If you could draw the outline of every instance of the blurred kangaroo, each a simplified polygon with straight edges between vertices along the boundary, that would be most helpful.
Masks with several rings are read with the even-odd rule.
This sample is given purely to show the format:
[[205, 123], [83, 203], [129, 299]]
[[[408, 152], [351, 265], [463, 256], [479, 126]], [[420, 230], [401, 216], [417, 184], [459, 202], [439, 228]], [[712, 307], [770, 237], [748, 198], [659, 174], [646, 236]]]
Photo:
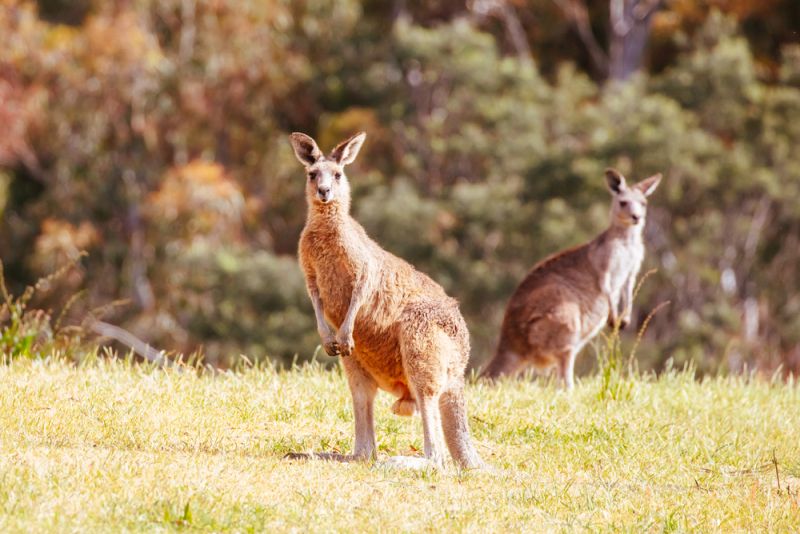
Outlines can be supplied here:
[[394, 457], [392, 463], [409, 466], [443, 465], [445, 452], [441, 432], [453, 458], [462, 468], [477, 468], [483, 464], [471, 441], [464, 400], [464, 374], [470, 351], [469, 334], [456, 300], [450, 298], [438, 284], [403, 260], [382, 249], [350, 215], [350, 187], [343, 168], [354, 161], [366, 137], [366, 133], [360, 133], [342, 142], [326, 157], [313, 139], [303, 133], [292, 133], [291, 141], [295, 154], [306, 170], [307, 220], [299, 241], [299, 256], [324, 349], [331, 356], [340, 355], [352, 396], [355, 419], [354, 455], [312, 455], [336, 460], [369, 459], [376, 456], [373, 416], [373, 403], [378, 387], [398, 397], [392, 408], [395, 414], [411, 416], [418, 408], [423, 422], [425, 459]]
[[491, 378], [513, 374], [530, 365], [540, 369], [555, 366], [565, 387], [572, 389], [575, 358], [586, 343], [599, 333], [604, 325], [623, 328], [630, 322], [633, 289], [644, 255], [643, 233], [648, 197], [654, 192], [662, 177], [658, 174], [629, 187], [621, 173], [609, 168], [605, 174], [608, 187], [612, 194], [611, 223], [606, 230], [590, 242], [555, 254], [535, 265], [516, 290], [507, 306], [495, 355], [482, 372], [481, 376]]

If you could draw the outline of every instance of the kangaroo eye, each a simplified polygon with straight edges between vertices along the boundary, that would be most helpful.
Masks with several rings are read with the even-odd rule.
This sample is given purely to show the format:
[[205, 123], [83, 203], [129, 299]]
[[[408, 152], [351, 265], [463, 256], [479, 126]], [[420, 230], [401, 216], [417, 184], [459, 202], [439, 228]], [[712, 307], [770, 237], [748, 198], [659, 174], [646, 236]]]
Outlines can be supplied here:
[[629, 202], [627, 201], [620, 201], [620, 205], [622, 208], [626, 208], [629, 204]]
[[308, 174], [309, 181], [315, 181], [317, 177], [317, 172], [315, 171], [313, 171]]
[[342, 176], [343, 175], [339, 172], [336, 172], [335, 175], [334, 174], [336, 180], [340, 180]]

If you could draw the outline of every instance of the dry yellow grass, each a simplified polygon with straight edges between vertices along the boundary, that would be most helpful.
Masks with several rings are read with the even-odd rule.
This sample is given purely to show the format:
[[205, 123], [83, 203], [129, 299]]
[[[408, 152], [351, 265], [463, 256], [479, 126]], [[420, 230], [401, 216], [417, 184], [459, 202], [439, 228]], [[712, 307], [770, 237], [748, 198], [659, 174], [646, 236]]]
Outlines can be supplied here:
[[[48, 361], [18, 361], [0, 368], [0, 532], [78, 531], [169, 531], [185, 529], [215, 531], [551, 531], [555, 530], [704, 531], [788, 531], [800, 526], [800, 392], [796, 386], [733, 378], [696, 382], [681, 372], [632, 382], [629, 400], [601, 400], [601, 379], [583, 380], [571, 395], [530, 381], [469, 385], [467, 391], [471, 424], [480, 452], [495, 468], [489, 472], [418, 472], [389, 470], [379, 465], [282, 461], [286, 451], [350, 450], [352, 420], [347, 388], [342, 373], [310, 366], [283, 373], [267, 368], [225, 373], [161, 370], [114, 361], [95, 361], [78, 366]], [[419, 419], [401, 419], [389, 413], [390, 397], [382, 395], [376, 409], [381, 455], [414, 454], [422, 448]], [[773, 455], [777, 459], [781, 485], [778, 489]]]

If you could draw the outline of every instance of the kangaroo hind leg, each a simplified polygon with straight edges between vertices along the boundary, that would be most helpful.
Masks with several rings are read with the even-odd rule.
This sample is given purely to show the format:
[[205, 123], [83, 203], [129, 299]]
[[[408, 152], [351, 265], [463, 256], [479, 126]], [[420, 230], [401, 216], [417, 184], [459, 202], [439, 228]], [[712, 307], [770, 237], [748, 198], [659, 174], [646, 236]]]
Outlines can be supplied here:
[[561, 380], [563, 387], [568, 391], [574, 389], [574, 367], [577, 351], [574, 347], [570, 347], [563, 350], [557, 354], [557, 366], [559, 377]]
[[400, 347], [404, 370], [410, 394], [416, 401], [422, 421], [425, 459], [396, 457], [391, 460], [392, 464], [407, 467], [443, 467], [446, 449], [442, 433], [442, 421], [439, 403], [439, 398], [448, 380], [448, 345], [453, 343], [445, 333], [425, 319], [425, 315], [414, 311], [408, 313], [403, 321]]
[[437, 467], [441, 467], [444, 461], [445, 449], [442, 434], [442, 422], [439, 404], [439, 398], [447, 381], [447, 361], [442, 352], [442, 342], [445, 334], [439, 331], [431, 332], [422, 331], [418, 334], [429, 334], [415, 336], [407, 342], [403, 348], [404, 367], [407, 375], [410, 390], [416, 401], [422, 419], [425, 457]]
[[353, 356], [341, 360], [343, 364], [352, 396], [355, 425], [355, 439], [353, 455], [355, 459], [367, 460], [376, 457], [376, 442], [374, 430], [374, 416], [373, 412], [374, 400], [377, 390], [377, 385], [375, 381], [361, 366]]

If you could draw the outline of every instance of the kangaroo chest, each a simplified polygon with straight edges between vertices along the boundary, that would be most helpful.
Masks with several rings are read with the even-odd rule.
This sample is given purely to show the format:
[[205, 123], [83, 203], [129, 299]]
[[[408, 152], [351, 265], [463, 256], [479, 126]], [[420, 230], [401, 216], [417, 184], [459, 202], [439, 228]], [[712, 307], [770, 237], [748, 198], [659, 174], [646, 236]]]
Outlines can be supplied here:
[[615, 299], [619, 297], [627, 280], [638, 273], [642, 262], [644, 253], [643, 246], [640, 240], [632, 239], [620, 240], [611, 247], [607, 256], [603, 270], [608, 273], [608, 279], [610, 283], [611, 296]]
[[353, 356], [378, 383], [380, 387], [391, 391], [392, 384], [404, 381], [396, 332], [396, 313], [401, 307], [394, 297], [379, 288], [381, 277], [376, 266], [367, 264], [370, 258], [368, 245], [339, 239], [323, 232], [307, 231], [301, 238], [301, 253], [312, 266], [325, 317], [334, 328], [340, 328], [349, 308], [356, 284], [366, 284], [367, 293], [356, 318], [353, 334], [357, 349]]
[[326, 240], [322, 246], [312, 233], [306, 238], [310, 257], [310, 262], [313, 267], [316, 283], [326, 316], [337, 329], [341, 324], [345, 316], [350, 303], [359, 269], [364, 267], [358, 265], [354, 259], [348, 255], [344, 244], [338, 241]]

